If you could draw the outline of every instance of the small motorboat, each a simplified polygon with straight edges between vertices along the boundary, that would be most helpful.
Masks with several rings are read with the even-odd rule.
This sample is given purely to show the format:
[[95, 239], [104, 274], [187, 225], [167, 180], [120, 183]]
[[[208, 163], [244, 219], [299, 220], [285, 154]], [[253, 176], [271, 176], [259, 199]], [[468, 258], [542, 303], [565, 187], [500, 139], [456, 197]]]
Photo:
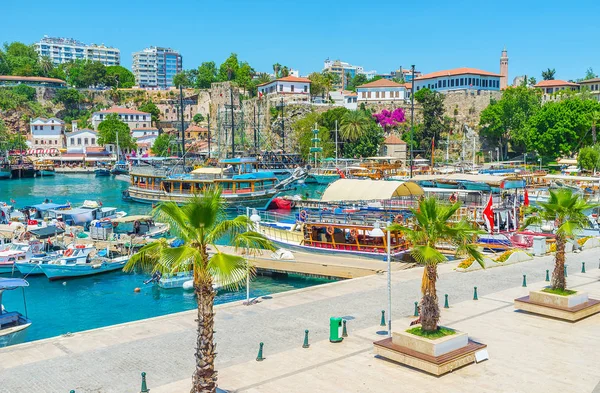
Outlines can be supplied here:
[[54, 261], [65, 256], [75, 258], [86, 258], [95, 248], [90, 245], [70, 245], [66, 250], [34, 256], [27, 261], [15, 263], [15, 267], [19, 270], [20, 273], [26, 276], [33, 275], [42, 275], [45, 273], [41, 270], [40, 266]]
[[106, 167], [96, 167], [94, 171], [96, 177], [110, 176], [111, 174], [110, 169]]
[[27, 287], [29, 284], [26, 280], [19, 278], [0, 278], [0, 347], [16, 344], [23, 342], [25, 334], [25, 330], [31, 325], [31, 322], [26, 315], [22, 315], [20, 312], [14, 311], [10, 312], [5, 309], [2, 303], [2, 296], [4, 291]]
[[[181, 288], [185, 290], [194, 290], [193, 281], [193, 274], [192, 270], [187, 272], [181, 272], [163, 275], [158, 272], [155, 272], [152, 277], [152, 278], [144, 282], [146, 284], [151, 283], [155, 283], [159, 287], [163, 289], [172, 289]], [[213, 282], [213, 288], [215, 291], [221, 288], [223, 286], [217, 282]]]
[[17, 263], [29, 261], [33, 256], [40, 253], [42, 249], [42, 243], [36, 240], [28, 242], [15, 242], [5, 245], [3, 249], [0, 249], [0, 274], [5, 273], [12, 273], [16, 268], [15, 264]]
[[130, 256], [108, 251], [106, 248], [98, 251], [97, 255], [92, 257], [90, 254], [73, 258], [68, 256], [64, 256], [54, 261], [39, 266], [42, 271], [51, 281], [60, 279], [86, 276], [119, 270], [121, 270], [130, 258]]

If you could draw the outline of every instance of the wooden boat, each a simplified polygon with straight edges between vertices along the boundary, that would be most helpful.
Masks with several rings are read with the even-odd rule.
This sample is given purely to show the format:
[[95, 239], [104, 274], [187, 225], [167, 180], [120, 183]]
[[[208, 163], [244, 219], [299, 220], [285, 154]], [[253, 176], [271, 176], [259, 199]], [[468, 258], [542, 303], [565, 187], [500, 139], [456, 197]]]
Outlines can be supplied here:
[[70, 257], [64, 256], [54, 261], [44, 264], [38, 265], [42, 271], [51, 281], [66, 278], [72, 278], [93, 275], [114, 271], [122, 269], [129, 259], [130, 255], [124, 255], [103, 249], [98, 251], [97, 255], [92, 258], [90, 253], [86, 256]]
[[85, 260], [90, 253], [96, 249], [90, 245], [75, 245], [71, 245], [65, 250], [52, 253], [42, 254], [31, 258], [27, 261], [15, 263], [15, 267], [19, 270], [20, 273], [26, 276], [33, 275], [40, 275], [44, 274], [40, 267], [41, 266], [52, 262], [64, 257], [79, 258], [77, 259]]
[[111, 173], [109, 168], [103, 167], [97, 167], [94, 171], [96, 177], [99, 177], [110, 176]]
[[55, 176], [56, 173], [54, 165], [52, 161], [45, 160], [47, 161], [39, 161], [35, 163], [36, 175], [38, 177], [44, 177]]
[[15, 241], [4, 246], [4, 249], [0, 250], [0, 273], [11, 273], [16, 270], [15, 264], [21, 262], [27, 262], [35, 255], [40, 253], [42, 249], [42, 243], [36, 239], [28, 242]]
[[111, 174], [116, 176], [117, 175], [128, 175], [129, 173], [129, 167], [127, 163], [123, 161], [120, 161], [116, 163], [115, 164], [110, 171]]
[[5, 290], [14, 290], [18, 288], [24, 288], [30, 285], [26, 280], [18, 278], [0, 278], [0, 347], [4, 347], [20, 343], [24, 341], [24, 335], [25, 331], [31, 324], [31, 320], [28, 319], [27, 315], [24, 315], [16, 311], [6, 311], [2, 303], [2, 296]]

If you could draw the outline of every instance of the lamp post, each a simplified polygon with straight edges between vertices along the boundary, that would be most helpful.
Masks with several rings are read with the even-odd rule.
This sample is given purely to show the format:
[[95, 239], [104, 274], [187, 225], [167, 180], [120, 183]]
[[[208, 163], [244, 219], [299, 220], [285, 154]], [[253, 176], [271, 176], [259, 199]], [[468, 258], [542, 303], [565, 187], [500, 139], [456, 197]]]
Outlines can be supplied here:
[[539, 169], [541, 172], [542, 168], [542, 158], [540, 158], [542, 157], [538, 158], [539, 165]]
[[524, 153], [524, 167], [526, 171], [526, 163], [527, 153]]
[[[391, 337], [391, 323], [392, 325], [391, 308], [392, 293], [391, 286], [391, 258], [390, 231], [386, 229], [387, 237], [387, 268], [388, 272], [387, 277], [388, 306], [388, 336]], [[375, 222], [373, 229], [370, 233], [370, 237], [382, 238], [386, 235], [380, 227], [380, 222]]]
[[497, 147], [495, 148], [497, 156], [497, 161], [500, 162], [500, 155], [499, 148]]
[[489, 153], [490, 159], [490, 163], [494, 162], [493, 161], [493, 158], [492, 151], [487, 152]]
[[[248, 259], [249, 255], [249, 249], [246, 250], [247, 260], [247, 265], [246, 288], [246, 305], [249, 306], [250, 304], [250, 276]], [[246, 206], [246, 214], [252, 223], [256, 225], [261, 221], [261, 217], [257, 213], [256, 209], [252, 209], [252, 215], [250, 215], [250, 208]], [[246, 228], [249, 230], [251, 228]]]

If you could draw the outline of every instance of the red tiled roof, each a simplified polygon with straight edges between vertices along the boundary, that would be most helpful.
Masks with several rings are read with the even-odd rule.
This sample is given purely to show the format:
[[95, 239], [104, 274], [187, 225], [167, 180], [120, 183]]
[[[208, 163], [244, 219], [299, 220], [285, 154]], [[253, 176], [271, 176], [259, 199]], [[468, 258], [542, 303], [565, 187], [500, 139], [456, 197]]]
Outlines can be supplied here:
[[410, 82], [406, 82], [408, 83], [404, 83], [403, 85], [407, 90], [411, 90], [412, 88], [412, 83]]
[[17, 76], [5, 75], [0, 75], [0, 80], [7, 81], [40, 82], [48, 82], [64, 84], [66, 85], [66, 82], [63, 80], [54, 78], [38, 77]]
[[311, 80], [307, 78], [300, 77], [296, 77], [291, 75], [284, 77], [268, 82], [262, 83], [257, 86], [261, 86], [269, 84], [278, 81], [290, 82], [311, 83]]
[[87, 153], [94, 152], [104, 152], [107, 150], [103, 147], [87, 147], [86, 150]]
[[395, 145], [402, 144], [406, 144], [406, 142], [402, 140], [397, 136], [395, 134], [391, 134], [385, 139], [384, 144], [389, 145]]
[[389, 87], [404, 87], [403, 85], [398, 83], [391, 80], [384, 79], [380, 79], [375, 81], [364, 84], [356, 87], [359, 88], [370, 88]]
[[542, 80], [535, 85], [535, 87], [551, 87], [570, 86], [579, 86], [577, 83], [569, 82], [562, 80]]
[[454, 68], [456, 69], [438, 71], [426, 74], [415, 78], [415, 80], [422, 80], [435, 78], [439, 77], [458, 76], [458, 75], [471, 74], [483, 76], [488, 76], [501, 77], [501, 75], [499, 74], [477, 69], [473, 68], [464, 67], [460, 68]]
[[122, 107], [114, 106], [110, 108], [96, 112], [94, 113], [108, 113], [127, 114], [138, 114], [149, 115], [149, 113], [144, 112], [128, 108]]
[[186, 132], [208, 132], [208, 128], [195, 125], [190, 125], [186, 130]]

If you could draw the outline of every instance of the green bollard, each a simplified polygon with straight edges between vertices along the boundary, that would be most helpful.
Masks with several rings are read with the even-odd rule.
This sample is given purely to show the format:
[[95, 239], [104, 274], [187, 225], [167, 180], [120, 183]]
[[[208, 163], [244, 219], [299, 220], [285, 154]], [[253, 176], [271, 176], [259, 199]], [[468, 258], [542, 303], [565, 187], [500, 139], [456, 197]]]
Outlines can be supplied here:
[[305, 330], [304, 342], [302, 346], [302, 348], [309, 348], [310, 345], [309, 344], [308, 338], [309, 330]]
[[567, 266], [568, 265], [564, 265], [564, 276], [567, 277], [568, 277]]
[[346, 320], [343, 320], [343, 328], [342, 337], [348, 337], [346, 325]]
[[383, 309], [381, 312], [381, 317], [380, 326], [387, 326], [385, 320], [385, 312]]
[[527, 275], [523, 275], [523, 278], [522, 287], [527, 287], [526, 276]]
[[546, 270], [546, 276], [545, 281], [548, 282], [550, 281], [549, 274], [549, 270]]
[[585, 266], [585, 262], [582, 262], [581, 274], [582, 273], [586, 273]]
[[449, 308], [448, 295], [449, 294], [445, 294], [445, 299], [444, 308]]
[[478, 300], [477, 288], [475, 285], [474, 290], [473, 300]]
[[262, 361], [264, 360], [263, 353], [263, 349], [264, 343], [260, 341], [258, 354], [256, 360], [257, 361]]
[[415, 301], [414, 304], [414, 315], [415, 317], [419, 316], [418, 302]]
[[141, 374], [142, 378], [141, 391], [139, 392], [144, 393], [145, 393], [149, 392], [148, 387], [147, 389], [146, 374], [147, 373], [143, 372]]
[[75, 393], [75, 390], [71, 390], [70, 393]]

